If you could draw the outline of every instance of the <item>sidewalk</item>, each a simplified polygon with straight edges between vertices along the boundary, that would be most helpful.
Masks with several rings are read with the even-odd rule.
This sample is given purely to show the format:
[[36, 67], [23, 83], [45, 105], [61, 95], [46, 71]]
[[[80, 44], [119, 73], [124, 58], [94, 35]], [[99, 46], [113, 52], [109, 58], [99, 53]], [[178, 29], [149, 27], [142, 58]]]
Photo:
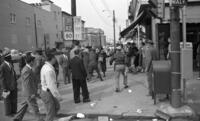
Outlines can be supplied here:
[[[124, 89], [121, 80], [121, 87], [122, 91], [119, 93], [115, 93], [115, 83], [113, 78], [114, 74], [112, 69], [110, 69], [107, 74], [106, 80], [102, 82], [96, 79], [88, 83], [88, 86], [90, 94], [91, 102], [89, 103], [85, 103], [75, 104], [73, 101], [73, 92], [71, 84], [66, 85], [62, 85], [59, 89], [64, 99], [61, 103], [61, 108], [59, 113], [64, 114], [69, 114], [67, 115], [79, 113], [98, 115], [108, 115], [129, 116], [154, 116], [155, 112], [163, 102], [158, 101], [155, 106], [151, 97], [147, 95], [148, 89], [147, 91], [146, 73], [132, 74], [128, 74], [129, 89]], [[187, 81], [186, 86], [187, 97], [186, 101], [196, 112], [200, 113], [200, 81], [195, 79]], [[41, 100], [38, 100], [39, 105], [40, 109], [40, 112], [44, 113], [45, 111], [44, 106]], [[25, 115], [24, 120], [29, 121], [33, 121], [33, 117], [29, 115]], [[0, 117], [1, 119], [5, 119], [5, 121], [10, 121], [6, 119], [1, 114]], [[23, 100], [21, 96], [18, 101]], [[1, 110], [3, 110], [2, 103], [1, 104]], [[163, 103], [170, 103], [167, 101]]]
[[[114, 76], [109, 77], [106, 81], [101, 82], [98, 80], [90, 82], [88, 84], [90, 95], [92, 101], [90, 103], [86, 103], [74, 104], [73, 99], [73, 94], [71, 85], [68, 85], [61, 88], [60, 91], [64, 98], [64, 99], [61, 103], [61, 108], [60, 113], [65, 114], [70, 114], [81, 113], [88, 114], [113, 115], [134, 116], [154, 116], [154, 112], [155, 112], [159, 105], [159, 103], [156, 105], [153, 104], [153, 101], [150, 96], [147, 96], [148, 89], [147, 91], [146, 75], [144, 73], [140, 74], [132, 75], [134, 74], [128, 74], [129, 86], [131, 86], [127, 89], [123, 89], [123, 85], [121, 80], [121, 89], [122, 89], [120, 93], [117, 93], [113, 90], [115, 90], [115, 83], [113, 77]], [[42, 113], [44, 110], [43, 105], [40, 105]]]
[[194, 74], [194, 78], [190, 80], [187, 80], [186, 83], [186, 102], [200, 117], [200, 80], [197, 79], [199, 75], [198, 74], [200, 73], [196, 72]]

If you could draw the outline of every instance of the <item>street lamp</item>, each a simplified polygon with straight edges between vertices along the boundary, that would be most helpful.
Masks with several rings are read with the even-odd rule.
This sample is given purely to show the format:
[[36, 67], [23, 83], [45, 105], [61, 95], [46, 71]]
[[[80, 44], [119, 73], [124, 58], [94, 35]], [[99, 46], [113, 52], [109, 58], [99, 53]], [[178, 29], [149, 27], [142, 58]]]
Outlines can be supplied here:
[[[113, 17], [113, 21], [112, 19], [113, 23], [113, 38], [114, 50], [116, 49], [116, 42], [115, 29], [115, 25], [116, 21], [115, 16], [115, 10], [112, 11]], [[111, 11], [109, 10], [103, 10], [103, 12], [107, 11]]]

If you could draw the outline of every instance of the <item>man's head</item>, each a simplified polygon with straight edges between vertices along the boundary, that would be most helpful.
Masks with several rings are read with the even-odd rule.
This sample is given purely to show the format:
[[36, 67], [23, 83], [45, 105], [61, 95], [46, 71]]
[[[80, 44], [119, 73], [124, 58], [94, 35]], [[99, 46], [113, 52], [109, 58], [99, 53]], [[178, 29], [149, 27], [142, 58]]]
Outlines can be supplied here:
[[148, 39], [146, 41], [147, 46], [148, 45], [153, 45], [154, 44], [152, 40]]
[[78, 50], [77, 48], [74, 52], [75, 55], [78, 56], [80, 52], [79, 48]]
[[49, 52], [47, 52], [46, 55], [46, 60], [53, 65], [55, 64], [57, 60], [56, 59], [55, 55], [53, 53]]
[[79, 46], [80, 44], [81, 43], [77, 40], [73, 40], [72, 44], [74, 45], [72, 46]]
[[12, 61], [12, 57], [9, 49], [6, 48], [6, 50], [5, 48], [2, 55], [5, 61], [10, 62]]
[[37, 48], [34, 53], [38, 55], [43, 55], [43, 52], [41, 48]]
[[27, 64], [30, 64], [28, 65], [33, 66], [35, 58], [35, 57], [31, 55], [33, 54], [26, 54], [25, 59]]

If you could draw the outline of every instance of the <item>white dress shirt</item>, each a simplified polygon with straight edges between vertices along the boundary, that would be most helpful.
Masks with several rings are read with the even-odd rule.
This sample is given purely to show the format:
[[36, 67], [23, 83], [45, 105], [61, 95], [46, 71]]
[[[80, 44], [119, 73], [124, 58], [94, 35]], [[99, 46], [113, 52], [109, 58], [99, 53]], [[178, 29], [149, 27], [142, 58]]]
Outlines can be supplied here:
[[49, 89], [54, 97], [59, 98], [61, 98], [61, 96], [58, 90], [56, 82], [56, 75], [54, 67], [48, 62], [45, 62], [45, 63], [42, 68], [41, 71], [41, 83], [42, 89], [43, 91], [47, 91], [47, 89]]
[[70, 59], [74, 58], [75, 54], [74, 51], [80, 48], [77, 46], [75, 46], [70, 52]]

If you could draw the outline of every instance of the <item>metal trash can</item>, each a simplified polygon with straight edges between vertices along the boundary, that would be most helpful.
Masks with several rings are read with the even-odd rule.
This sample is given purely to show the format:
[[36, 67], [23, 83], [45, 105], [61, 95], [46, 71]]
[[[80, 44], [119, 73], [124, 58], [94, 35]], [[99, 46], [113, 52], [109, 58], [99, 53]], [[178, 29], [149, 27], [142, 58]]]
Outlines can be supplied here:
[[152, 78], [153, 76], [152, 89], [153, 92], [152, 96], [154, 99], [154, 104], [156, 104], [156, 95], [159, 94], [164, 94], [169, 95], [171, 92], [171, 65], [170, 61], [160, 60], [162, 61], [154, 61], [152, 62], [153, 66], [153, 74]]

